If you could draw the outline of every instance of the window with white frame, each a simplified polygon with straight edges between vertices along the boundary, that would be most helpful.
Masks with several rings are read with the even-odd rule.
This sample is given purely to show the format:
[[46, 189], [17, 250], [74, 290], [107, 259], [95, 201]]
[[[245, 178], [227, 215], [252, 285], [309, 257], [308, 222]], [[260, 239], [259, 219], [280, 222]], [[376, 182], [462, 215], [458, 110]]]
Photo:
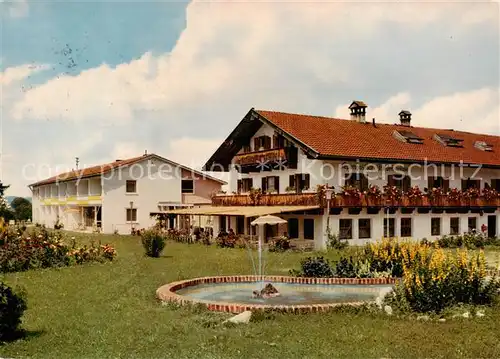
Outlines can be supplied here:
[[468, 220], [468, 230], [471, 231], [477, 230], [477, 218], [475, 217], [469, 217]]
[[401, 218], [401, 237], [411, 237], [412, 235], [412, 219], [410, 218]]
[[137, 184], [135, 180], [127, 180], [126, 183], [126, 193], [137, 193]]
[[360, 239], [364, 239], [371, 238], [371, 221], [368, 217], [363, 219], [359, 219], [358, 222], [358, 227], [359, 237]]
[[458, 235], [460, 231], [460, 221], [459, 217], [453, 217], [451, 218], [450, 219], [450, 235]]
[[352, 219], [339, 219], [339, 239], [352, 239]]
[[431, 218], [431, 235], [436, 236], [442, 235], [441, 234], [441, 218], [437, 217], [433, 218]]
[[136, 222], [137, 220], [137, 209], [135, 208], [127, 208], [126, 211], [126, 221], [129, 222]]

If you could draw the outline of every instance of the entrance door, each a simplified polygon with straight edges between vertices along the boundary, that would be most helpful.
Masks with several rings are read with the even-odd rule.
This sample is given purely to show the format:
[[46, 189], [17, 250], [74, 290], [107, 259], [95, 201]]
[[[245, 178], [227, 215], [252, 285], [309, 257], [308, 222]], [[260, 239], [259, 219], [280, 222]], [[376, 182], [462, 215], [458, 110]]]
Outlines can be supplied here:
[[299, 223], [297, 218], [292, 218], [288, 219], [288, 234], [290, 238], [294, 239], [299, 238]]
[[226, 229], [226, 216], [219, 216], [219, 229], [220, 231], [224, 231], [225, 233]]
[[95, 220], [95, 208], [93, 207], [84, 207], [84, 223], [85, 227], [93, 227]]
[[488, 217], [488, 236], [489, 238], [493, 238], [496, 237], [497, 233], [496, 232], [497, 223], [497, 219], [496, 215], [491, 215], [489, 216]]
[[102, 207], [97, 207], [97, 224], [96, 222], [97, 227], [102, 228]]

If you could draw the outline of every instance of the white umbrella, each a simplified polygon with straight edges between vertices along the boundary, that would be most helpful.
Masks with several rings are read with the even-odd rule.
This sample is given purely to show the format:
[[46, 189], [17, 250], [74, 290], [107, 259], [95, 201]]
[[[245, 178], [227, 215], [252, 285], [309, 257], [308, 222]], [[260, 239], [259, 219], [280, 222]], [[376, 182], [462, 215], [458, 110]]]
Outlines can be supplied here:
[[261, 225], [268, 224], [272, 225], [279, 224], [287, 223], [287, 221], [279, 217], [271, 215], [266, 215], [258, 218], [251, 222], [251, 225]]
[[[270, 215], [266, 215], [258, 218], [251, 222], [251, 225], [258, 225], [258, 226], [267, 224], [272, 225], [287, 223], [287, 221], [279, 217]], [[260, 235], [259, 236], [258, 244], [259, 266], [259, 276], [262, 282], [262, 239]]]

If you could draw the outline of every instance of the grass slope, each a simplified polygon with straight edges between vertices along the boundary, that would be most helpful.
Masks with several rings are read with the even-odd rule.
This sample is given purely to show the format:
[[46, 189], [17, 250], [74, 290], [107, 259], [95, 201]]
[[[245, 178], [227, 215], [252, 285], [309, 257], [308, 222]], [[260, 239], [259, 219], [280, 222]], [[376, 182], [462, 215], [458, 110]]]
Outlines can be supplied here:
[[[126, 236], [101, 236], [102, 240], [110, 242], [117, 247], [118, 257], [114, 263], [88, 265], [66, 268], [35, 271], [6, 275], [7, 284], [24, 286], [28, 293], [28, 309], [24, 318], [24, 327], [29, 334], [23, 339], [0, 346], [0, 357], [63, 358], [329, 358], [433, 357], [440, 358], [500, 357], [500, 310], [490, 311], [486, 318], [454, 320], [443, 323], [412, 321], [376, 315], [349, 313], [316, 314], [304, 316], [278, 315], [272, 320], [264, 320], [248, 325], [229, 327], [216, 325], [229, 315], [161, 305], [155, 300], [155, 290], [161, 285], [175, 280], [208, 275], [226, 275], [251, 273], [251, 263], [245, 250], [218, 249], [214, 247], [168, 243], [163, 255], [160, 259], [145, 258], [138, 238]], [[268, 254], [266, 273], [287, 274], [289, 268], [297, 267], [299, 260], [308, 254], [294, 253]], [[339, 253], [328, 253], [329, 258], [336, 258]]]

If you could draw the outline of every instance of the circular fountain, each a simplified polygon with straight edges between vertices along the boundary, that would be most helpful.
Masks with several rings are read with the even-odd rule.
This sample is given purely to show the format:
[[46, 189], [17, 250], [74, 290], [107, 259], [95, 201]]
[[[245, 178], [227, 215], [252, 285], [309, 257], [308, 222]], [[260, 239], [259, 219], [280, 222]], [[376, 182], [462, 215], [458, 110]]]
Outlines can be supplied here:
[[[209, 310], [239, 313], [248, 310], [275, 310], [285, 312], [308, 312], [325, 311], [339, 305], [358, 305], [369, 302], [374, 302], [376, 298], [384, 295], [391, 290], [395, 282], [395, 278], [369, 278], [361, 279], [339, 278], [313, 278], [274, 276], [218, 276], [192, 279], [171, 283], [161, 287], [157, 291], [157, 297], [163, 301], [174, 302], [181, 304], [189, 303], [206, 305]], [[275, 292], [270, 295], [260, 295], [252, 294], [257, 286], [261, 285], [262, 281], [276, 289], [279, 295]]]
[[[249, 310], [276, 310], [284, 312], [307, 312], [324, 311], [343, 304], [356, 305], [371, 302], [391, 291], [395, 282], [395, 278], [365, 278], [361, 279], [341, 278], [313, 278], [278, 276], [263, 276], [263, 247], [262, 238], [258, 238], [257, 269], [249, 246], [247, 246], [255, 275], [247, 276], [226, 276], [198, 278], [171, 283], [160, 287], [157, 291], [157, 296], [160, 300], [182, 304], [190, 303], [206, 305], [211, 310], [238, 313]], [[258, 226], [269, 224], [274, 225], [288, 222], [276, 216], [267, 215], [256, 219], [250, 224]]]

